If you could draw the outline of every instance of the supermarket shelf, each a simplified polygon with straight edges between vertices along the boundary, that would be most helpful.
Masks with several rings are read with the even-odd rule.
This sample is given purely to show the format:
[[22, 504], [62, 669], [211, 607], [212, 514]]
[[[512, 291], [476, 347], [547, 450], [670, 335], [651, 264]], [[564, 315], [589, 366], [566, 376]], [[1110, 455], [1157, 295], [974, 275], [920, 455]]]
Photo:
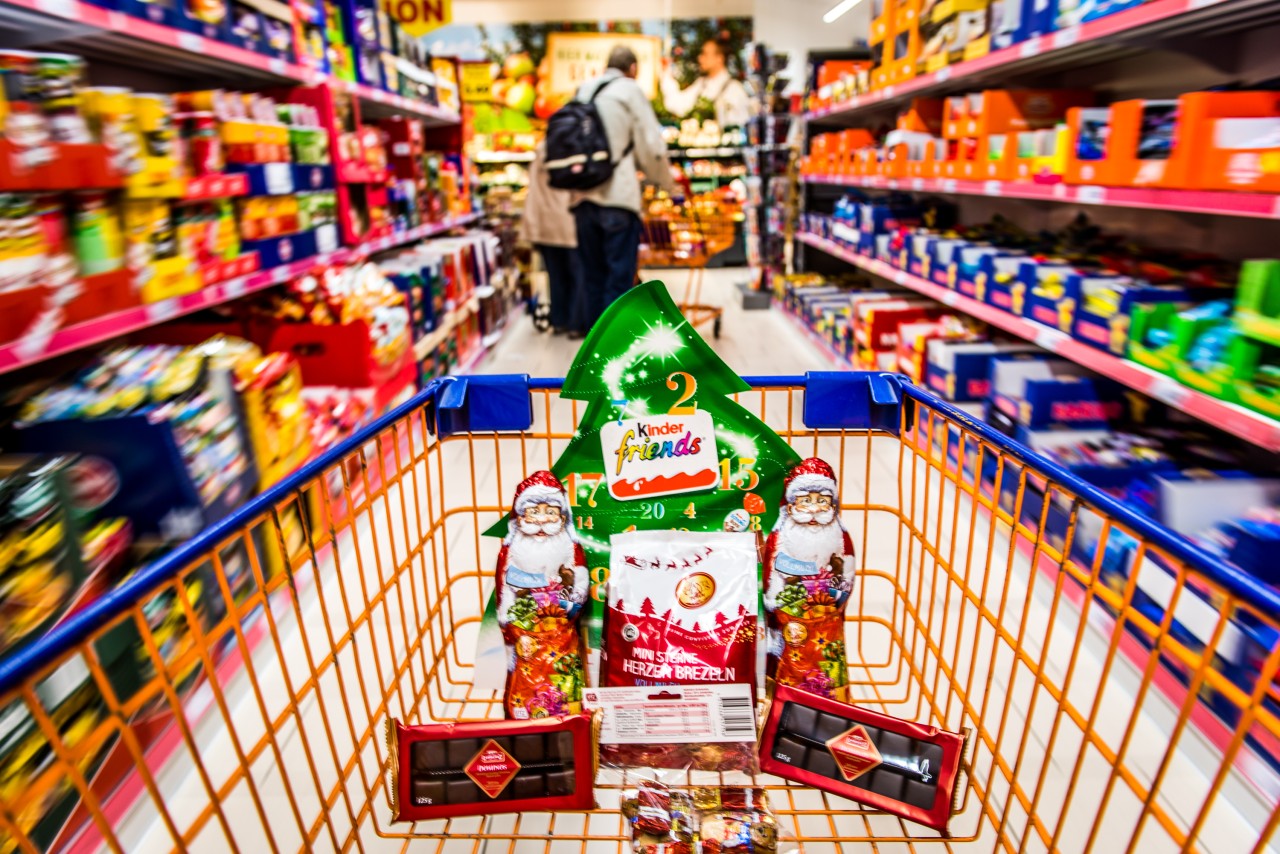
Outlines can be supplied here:
[[503, 164], [532, 162], [536, 156], [534, 152], [481, 151], [474, 154], [473, 161], [478, 164]]
[[802, 180], [807, 184], [849, 186], [879, 189], [981, 196], [1173, 211], [1269, 219], [1280, 219], [1280, 194], [1079, 185], [927, 178], [888, 178], [881, 176], [803, 176]]
[[686, 148], [672, 147], [667, 150], [671, 157], [679, 157], [699, 159], [720, 158], [733, 158], [743, 156], [744, 151], [743, 147], [720, 147]]
[[456, 228], [471, 224], [481, 217], [477, 212], [464, 215], [445, 219], [438, 222], [421, 225], [403, 232], [374, 240], [362, 245], [360, 249], [367, 253], [373, 253], [396, 247], [441, 234]]
[[192, 33], [77, 0], [0, 0], [0, 31], [21, 33], [23, 44], [39, 44], [112, 61], [131, 67], [144, 66], [149, 70], [196, 78], [216, 76], [220, 82], [299, 83], [313, 85], [325, 82], [362, 100], [371, 116], [408, 113], [438, 125], [457, 124], [461, 119], [456, 113], [369, 86], [340, 80], [311, 69]]
[[1204, 394], [1135, 363], [1086, 345], [1059, 331], [1007, 313], [993, 306], [975, 300], [879, 261], [859, 255], [834, 242], [810, 233], [801, 233], [796, 236], [799, 241], [959, 310], [1065, 358], [1073, 361], [1210, 424], [1271, 451], [1280, 451], [1280, 421]]
[[0, 373], [14, 370], [110, 340], [166, 321], [170, 319], [222, 304], [273, 286], [305, 273], [317, 264], [344, 263], [362, 256], [438, 234], [475, 220], [479, 215], [473, 214], [423, 226], [392, 236], [373, 241], [356, 248], [346, 248], [225, 281], [186, 295], [123, 310], [73, 326], [41, 334], [29, 334], [18, 340], [0, 345]]
[[1135, 51], [1135, 43], [1155, 45], [1161, 40], [1194, 32], [1202, 35], [1239, 29], [1277, 17], [1276, 4], [1267, 0], [1155, 0], [1140, 6], [1016, 44], [983, 57], [959, 63], [805, 114], [806, 120], [840, 120], [884, 106], [900, 104], [914, 96], [964, 88], [988, 79], [1008, 82], [1011, 72], [1039, 72], [1066, 67], [1075, 68]]

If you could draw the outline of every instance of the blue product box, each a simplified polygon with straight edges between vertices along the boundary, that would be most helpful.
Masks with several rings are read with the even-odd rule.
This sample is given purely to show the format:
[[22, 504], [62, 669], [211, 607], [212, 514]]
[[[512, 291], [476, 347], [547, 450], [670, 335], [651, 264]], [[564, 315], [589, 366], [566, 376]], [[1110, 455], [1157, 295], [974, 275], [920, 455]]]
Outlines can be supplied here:
[[867, 202], [858, 206], [859, 230], [872, 234], [879, 234], [902, 228], [910, 228], [920, 226], [920, 209], [914, 205], [898, 205], [881, 202]]
[[[1067, 283], [1067, 296], [1074, 310], [1074, 321], [1071, 333], [1077, 340], [1096, 348], [1121, 356], [1127, 354], [1130, 320], [1134, 307], [1139, 304], [1185, 301], [1193, 296], [1187, 289], [1179, 286], [1158, 286], [1126, 277], [1089, 275], [1080, 274], [1069, 277]], [[1089, 296], [1109, 291], [1115, 301], [1115, 308], [1106, 307], [1103, 311]]]
[[953, 288], [951, 272], [954, 258], [958, 256], [960, 250], [969, 245], [967, 241], [957, 238], [936, 238], [930, 246], [930, 255], [927, 261], [924, 276], [937, 285]]
[[1006, 251], [987, 244], [967, 244], [953, 251], [952, 260], [948, 270], [948, 287], [969, 298], [978, 299], [977, 290], [977, 279], [981, 265], [981, 259], [988, 255], [1005, 253]]
[[1019, 283], [1018, 276], [1021, 265], [1027, 259], [1024, 254], [999, 251], [982, 254], [977, 259], [978, 270], [973, 279], [973, 298], [1010, 313], [1021, 313], [1014, 311], [1014, 293]]
[[[1024, 287], [1022, 294], [1022, 315], [1028, 319], [1067, 334], [1072, 334], [1075, 315], [1076, 302], [1071, 283], [1073, 279], [1077, 280], [1086, 275], [1115, 280], [1120, 278], [1113, 273], [1085, 274], [1068, 265], [1048, 264], [1038, 264], [1028, 261], [1020, 269], [1020, 280]], [[1056, 284], [1044, 285], [1051, 279], [1057, 279]]]
[[864, 234], [846, 221], [831, 221], [829, 228], [829, 239], [847, 248], [856, 250], [859, 246]]
[[1033, 38], [1051, 33], [1055, 30], [1055, 22], [1057, 15], [1057, 0], [1022, 0], [1022, 10], [1014, 43], [1019, 43]]
[[231, 32], [232, 15], [229, 6], [231, 0], [222, 0], [227, 3], [221, 22], [213, 23], [203, 20], [193, 15], [190, 7], [192, 0], [179, 0], [177, 7], [177, 24], [179, 28], [211, 40], [227, 43], [233, 43]]
[[320, 165], [285, 163], [269, 163], [265, 164], [227, 164], [227, 172], [246, 174], [249, 186], [248, 196], [279, 195], [290, 195], [301, 192], [309, 192], [333, 189], [335, 185], [334, 167], [330, 165]]
[[[260, 255], [262, 270], [277, 267], [312, 257], [323, 252], [330, 252], [336, 249], [337, 231], [335, 225], [326, 225], [314, 230], [260, 240], [242, 242], [242, 252], [258, 251]], [[324, 243], [323, 248], [318, 247], [320, 242]]]
[[913, 233], [905, 236], [902, 263], [898, 264], [912, 275], [927, 278], [932, 249], [932, 245], [939, 239], [937, 235], [929, 233]]
[[[39, 422], [16, 433], [23, 453], [80, 454], [93, 458], [118, 486], [98, 510], [104, 517], [128, 517], [137, 537], [158, 537], [169, 543], [183, 540], [226, 516], [255, 493], [258, 472], [250, 460], [242, 473], [205, 507], [179, 450], [173, 427], [166, 421], [153, 421], [147, 413], [111, 418]], [[249, 445], [241, 433], [241, 446], [247, 456]]]
[[992, 360], [997, 354], [1036, 353], [1042, 352], [1032, 345], [966, 341], [934, 338], [927, 343], [926, 385], [944, 399], [954, 402], [978, 402], [986, 400], [991, 390], [990, 374]]
[[1105, 429], [1129, 415], [1130, 403], [1125, 387], [1113, 381], [1089, 377], [1085, 369], [1074, 363], [1045, 354], [1014, 353], [993, 355], [991, 369], [991, 408], [1019, 426], [1034, 430], [1059, 429]]
[[896, 266], [898, 253], [891, 251], [893, 236], [888, 234], [867, 235], [863, 237], [871, 242], [872, 249], [870, 256], [885, 263]]
[[178, 28], [181, 16], [176, 0], [160, 0], [160, 2], [145, 2], [145, 0], [103, 0], [94, 4], [96, 5], [122, 12], [130, 16], [161, 25]]

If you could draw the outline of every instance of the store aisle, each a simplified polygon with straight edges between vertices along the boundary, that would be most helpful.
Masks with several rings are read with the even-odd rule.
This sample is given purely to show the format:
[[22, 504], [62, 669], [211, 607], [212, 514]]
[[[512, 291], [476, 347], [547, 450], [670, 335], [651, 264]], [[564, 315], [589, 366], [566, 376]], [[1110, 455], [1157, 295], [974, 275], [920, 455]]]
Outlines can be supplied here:
[[[729, 365], [742, 375], [778, 375], [832, 368], [781, 311], [744, 311], [735, 284], [747, 278], [747, 272], [740, 268], [706, 270], [702, 301], [707, 304], [724, 306], [721, 339], [712, 339], [710, 322], [700, 326], [699, 331]], [[577, 351], [579, 342], [537, 331], [527, 316], [517, 314], [511, 318], [511, 326], [476, 370], [480, 373], [524, 373], [541, 377], [561, 377], [566, 373]], [[686, 270], [647, 271], [646, 280], [656, 279], [667, 283], [675, 299], [681, 300], [687, 276]]]

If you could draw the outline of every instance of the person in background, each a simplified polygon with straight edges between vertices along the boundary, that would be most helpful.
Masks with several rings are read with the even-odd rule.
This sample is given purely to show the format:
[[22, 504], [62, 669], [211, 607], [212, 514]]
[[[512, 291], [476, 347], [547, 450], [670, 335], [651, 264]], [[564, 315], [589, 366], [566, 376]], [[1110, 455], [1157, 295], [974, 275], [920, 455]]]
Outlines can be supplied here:
[[683, 91], [668, 69], [661, 82], [664, 106], [672, 115], [684, 117], [708, 118], [714, 111], [714, 117], [721, 129], [744, 126], [750, 117], [750, 100], [744, 85], [730, 74], [727, 66], [728, 47], [718, 39], [708, 39], [702, 46], [698, 58], [701, 76]]
[[641, 232], [641, 186], [638, 170], [649, 180], [670, 193], [675, 188], [660, 125], [650, 103], [637, 81], [638, 65], [634, 51], [624, 46], [615, 46], [611, 52], [603, 75], [582, 85], [575, 96], [581, 101], [589, 101], [600, 91], [594, 102], [607, 134], [615, 167], [609, 180], [589, 190], [574, 192], [572, 204], [577, 226], [578, 251], [582, 264], [583, 286], [587, 295], [587, 328], [595, 322], [608, 306], [636, 283]]
[[577, 227], [574, 215], [570, 208], [571, 192], [551, 188], [545, 168], [545, 143], [539, 143], [528, 171], [529, 184], [520, 229], [520, 237], [538, 252], [548, 276], [550, 307], [550, 321], [553, 334], [567, 334], [572, 340], [583, 337], [588, 326], [580, 260], [577, 250]]

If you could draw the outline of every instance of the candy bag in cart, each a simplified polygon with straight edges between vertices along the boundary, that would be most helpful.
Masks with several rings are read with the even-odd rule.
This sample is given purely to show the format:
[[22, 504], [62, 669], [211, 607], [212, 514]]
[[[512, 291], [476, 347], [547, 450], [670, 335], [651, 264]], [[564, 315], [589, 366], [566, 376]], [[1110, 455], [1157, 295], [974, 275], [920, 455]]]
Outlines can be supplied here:
[[[759, 627], [756, 538], [751, 533], [659, 531], [640, 531], [613, 535], [597, 705], [606, 707], [605, 728], [617, 737], [602, 741], [602, 760], [617, 766], [751, 772], [755, 768], [754, 698], [758, 685], [757, 641]], [[609, 726], [624, 716], [629, 726]]]
[[631, 847], [634, 854], [771, 854], [783, 854], [798, 850], [798, 843], [784, 830], [768, 805], [765, 791], [761, 788], [742, 786], [708, 786], [686, 790], [670, 787], [658, 782], [645, 780], [623, 798], [622, 812], [631, 829]]

